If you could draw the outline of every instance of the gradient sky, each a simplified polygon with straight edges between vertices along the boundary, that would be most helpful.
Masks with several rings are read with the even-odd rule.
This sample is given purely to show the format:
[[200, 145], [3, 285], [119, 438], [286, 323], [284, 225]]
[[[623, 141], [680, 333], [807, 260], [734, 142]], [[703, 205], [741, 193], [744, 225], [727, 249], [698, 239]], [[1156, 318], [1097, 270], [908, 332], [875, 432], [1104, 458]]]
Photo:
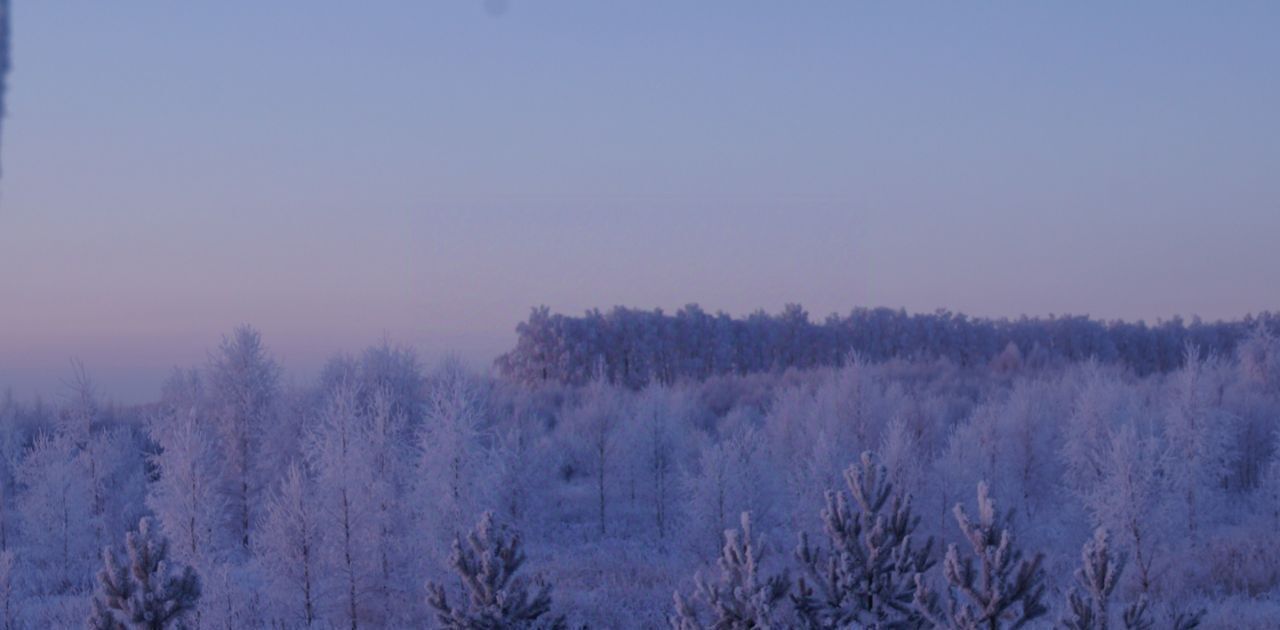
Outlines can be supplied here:
[[953, 309], [980, 315], [1083, 313], [1106, 318], [1235, 317], [1280, 305], [1280, 2], [981, 3], [665, 1], [335, 1], [14, 0], [13, 59], [0, 184], [0, 386], [55, 398], [71, 357], [81, 358], [106, 392], [122, 402], [152, 399], [170, 366], [198, 364], [234, 324], [252, 322], [298, 381], [310, 377], [325, 357], [388, 337], [417, 346], [428, 359], [452, 350], [480, 365], [514, 343], [514, 326], [537, 303], [568, 313], [617, 304], [674, 309], [690, 301], [735, 314], [801, 301], [816, 318], [861, 305]]

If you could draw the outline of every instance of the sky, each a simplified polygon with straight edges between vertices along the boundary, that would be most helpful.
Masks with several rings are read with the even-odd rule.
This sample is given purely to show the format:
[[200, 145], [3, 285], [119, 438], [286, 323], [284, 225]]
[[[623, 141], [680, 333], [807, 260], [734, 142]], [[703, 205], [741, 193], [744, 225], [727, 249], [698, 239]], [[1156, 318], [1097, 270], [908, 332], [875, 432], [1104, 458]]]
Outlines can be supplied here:
[[0, 188], [0, 387], [56, 400], [73, 357], [81, 359], [107, 396], [126, 403], [151, 400], [171, 367], [199, 365], [232, 327], [249, 322], [299, 383], [337, 351], [355, 352], [384, 338], [412, 345], [429, 361], [452, 352], [481, 367], [514, 343], [514, 327], [536, 304], [573, 315], [592, 307], [677, 308], [689, 302], [738, 315], [800, 301], [815, 318], [861, 306], [950, 309], [983, 316], [1074, 314], [1153, 321], [1174, 315], [1231, 318], [1280, 306], [1280, 2], [980, 3], [546, 0], [117, 2], [15, 0]]

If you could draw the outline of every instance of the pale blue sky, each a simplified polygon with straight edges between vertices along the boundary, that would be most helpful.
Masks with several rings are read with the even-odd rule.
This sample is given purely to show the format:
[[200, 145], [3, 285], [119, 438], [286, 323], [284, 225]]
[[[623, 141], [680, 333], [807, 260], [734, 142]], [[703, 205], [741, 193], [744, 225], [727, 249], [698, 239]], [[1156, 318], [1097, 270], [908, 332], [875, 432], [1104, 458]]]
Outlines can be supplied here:
[[54, 395], [70, 356], [80, 356], [107, 391], [126, 401], [151, 399], [169, 366], [196, 364], [235, 323], [253, 322], [292, 372], [305, 379], [332, 351], [359, 349], [386, 334], [436, 356], [451, 349], [481, 364], [514, 342], [513, 326], [537, 303], [572, 314], [593, 306], [677, 307], [689, 301], [738, 314], [799, 300], [817, 317], [861, 305], [954, 309], [981, 315], [1084, 313], [1107, 318], [1230, 317], [1280, 306], [1280, 4], [1274, 2], [1034, 3], [931, 3], [511, 0], [505, 14], [493, 18], [479, 1], [14, 1], [13, 58], [0, 185], [0, 386]]

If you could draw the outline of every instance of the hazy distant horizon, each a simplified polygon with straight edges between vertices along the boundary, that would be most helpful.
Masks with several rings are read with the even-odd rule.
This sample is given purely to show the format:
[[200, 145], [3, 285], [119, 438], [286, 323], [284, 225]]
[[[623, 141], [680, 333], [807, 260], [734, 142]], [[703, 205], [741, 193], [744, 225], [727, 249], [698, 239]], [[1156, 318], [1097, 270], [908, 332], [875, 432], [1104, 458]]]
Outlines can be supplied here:
[[[515, 347], [515, 326], [528, 317], [528, 309], [517, 318], [506, 332], [494, 335], [466, 332], [429, 336], [420, 334], [399, 338], [386, 331], [344, 346], [265, 329], [247, 321], [229, 325], [223, 332], [152, 338], [126, 336], [84, 346], [84, 351], [42, 361], [48, 355], [39, 348], [18, 348], [13, 363], [0, 364], [0, 393], [11, 387], [17, 399], [28, 400], [38, 397], [54, 403], [66, 392], [64, 383], [72, 375], [72, 361], [82, 362], [105, 399], [121, 404], [151, 403], [159, 398], [161, 385], [174, 368], [206, 367], [208, 353], [216, 351], [224, 336], [243, 323], [256, 327], [263, 335], [264, 344], [284, 369], [286, 384], [308, 385], [328, 360], [340, 354], [357, 355], [367, 347], [387, 341], [413, 348], [427, 369], [446, 357], [457, 357], [474, 370], [487, 371], [497, 357]], [[942, 307], [936, 309], [909, 309], [905, 307], [884, 307], [909, 313], [932, 313], [940, 308], [973, 317], [1013, 320], [1025, 315], [1029, 317], [1087, 316], [1105, 321], [1124, 320], [1151, 324], [1180, 317], [1189, 323], [1196, 315], [1143, 318], [1099, 317], [1090, 313], [1071, 312], [1011, 315], [973, 313]], [[847, 315], [853, 308], [879, 308], [868, 304], [820, 313], [804, 305], [812, 322], [821, 322], [829, 314]], [[722, 311], [738, 319], [759, 309], [720, 310], [698, 303], [707, 313]], [[613, 305], [581, 308], [576, 310], [551, 310], [553, 313], [578, 316], [592, 307], [607, 312]], [[1204, 321], [1239, 320], [1269, 309], [1261, 309], [1236, 316], [1201, 318]], [[659, 308], [671, 315], [688, 303], [645, 308]], [[773, 315], [785, 306], [763, 309]]]

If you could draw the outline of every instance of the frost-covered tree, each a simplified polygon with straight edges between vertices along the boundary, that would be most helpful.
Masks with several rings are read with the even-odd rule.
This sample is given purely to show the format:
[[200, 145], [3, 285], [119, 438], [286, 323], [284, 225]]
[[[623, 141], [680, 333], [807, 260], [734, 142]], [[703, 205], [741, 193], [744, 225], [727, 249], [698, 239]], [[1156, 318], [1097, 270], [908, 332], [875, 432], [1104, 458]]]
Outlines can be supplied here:
[[1060, 453], [1066, 467], [1064, 477], [1067, 487], [1078, 495], [1088, 495], [1103, 478], [1103, 463], [1115, 427], [1130, 421], [1135, 412], [1130, 390], [1117, 382], [1116, 376], [1095, 363], [1088, 363], [1080, 370], [1078, 389], [1071, 412], [1063, 426], [1063, 439]]
[[486, 512], [464, 541], [461, 535], [455, 538], [449, 564], [461, 580], [466, 592], [460, 603], [451, 603], [444, 585], [432, 581], [427, 584], [428, 600], [441, 627], [449, 630], [548, 629], [561, 629], [565, 627], [563, 618], [549, 615], [551, 603], [551, 586], [540, 578], [531, 581], [517, 574], [526, 560], [519, 534], [502, 525], [496, 523], [491, 512]]
[[1245, 379], [1262, 390], [1272, 394], [1280, 393], [1280, 336], [1275, 335], [1264, 326], [1258, 325], [1236, 350], [1241, 372]]
[[659, 537], [664, 539], [671, 528], [679, 490], [682, 486], [683, 463], [690, 438], [688, 431], [692, 423], [690, 416], [690, 404], [683, 391], [655, 385], [641, 393], [630, 410], [628, 423], [619, 439], [627, 445], [624, 456], [632, 483], [632, 495], [643, 499]]
[[821, 513], [827, 540], [826, 549], [810, 544], [807, 535], [801, 534], [796, 556], [804, 572], [795, 595], [796, 609], [807, 626], [813, 628], [842, 628], [852, 626], [874, 628], [915, 627], [924, 622], [912, 604], [915, 588], [914, 577], [932, 567], [932, 538], [918, 546], [912, 536], [921, 519], [911, 512], [911, 498], [895, 491], [887, 479], [887, 470], [875, 462], [867, 451], [858, 465], [851, 465], [844, 473], [849, 493], [829, 490], [826, 496], [826, 506]]
[[1113, 554], [1110, 550], [1108, 533], [1104, 528], [1098, 528], [1092, 539], [1085, 543], [1082, 550], [1082, 565], [1075, 573], [1076, 586], [1069, 589], [1067, 596], [1068, 612], [1060, 624], [1064, 630], [1107, 630], [1110, 626], [1109, 606], [1111, 597], [1125, 566], [1125, 557]]
[[765, 577], [762, 572], [761, 561], [767, 551], [762, 539], [753, 537], [749, 512], [741, 514], [741, 530], [727, 530], [724, 536], [725, 542], [718, 560], [719, 576], [714, 582], [706, 578], [700, 572], [695, 578], [695, 591], [688, 599], [677, 591], [674, 595], [675, 612], [668, 620], [673, 630], [701, 630], [705, 629], [742, 630], [766, 629], [785, 626], [787, 622], [786, 600], [790, 587], [790, 579], [784, 574]]
[[94, 429], [100, 409], [97, 390], [82, 362], [72, 359], [72, 377], [64, 382], [65, 392], [65, 405], [59, 416], [59, 432], [70, 440], [76, 453], [76, 458], [84, 471], [88, 487], [90, 520], [95, 548], [101, 548], [106, 542], [106, 513], [107, 509], [106, 468], [109, 464], [104, 435]]
[[1198, 539], [1200, 526], [1205, 517], [1206, 508], [1222, 485], [1228, 469], [1233, 431], [1234, 418], [1211, 403], [1210, 397], [1216, 396], [1215, 377], [1222, 367], [1215, 362], [1203, 359], [1195, 347], [1188, 345], [1183, 367], [1172, 375], [1164, 426], [1168, 455], [1174, 459], [1174, 464], [1166, 468], [1172, 489], [1181, 496], [1189, 536], [1194, 540]]
[[1203, 609], [1192, 611], [1174, 611], [1169, 613], [1164, 624], [1157, 625], [1149, 605], [1149, 601], [1146, 596], [1142, 594], [1136, 602], [1125, 609], [1122, 618], [1125, 630], [1153, 630], [1158, 627], [1173, 630], [1194, 630], [1199, 627], [1207, 612]]
[[4, 630], [14, 630], [17, 626], [16, 618], [18, 601], [16, 601], [17, 591], [15, 565], [16, 558], [13, 550], [0, 551], [0, 627]]
[[483, 390], [457, 359], [446, 359], [433, 375], [428, 386], [427, 401], [423, 424], [418, 440], [420, 455], [418, 478], [418, 488], [421, 504], [430, 508], [421, 516], [433, 540], [448, 540], [462, 533], [490, 503], [490, 495], [497, 470], [491, 449], [493, 438], [489, 431], [486, 403]]
[[40, 434], [26, 453], [18, 467], [17, 480], [22, 492], [17, 503], [21, 517], [25, 560], [31, 564], [34, 590], [42, 594], [64, 594], [76, 591], [88, 585], [92, 576], [95, 537], [91, 507], [91, 489], [77, 458], [77, 452], [72, 440], [62, 435]]
[[926, 440], [922, 426], [913, 426], [907, 414], [899, 414], [894, 416], [886, 429], [881, 443], [877, 451], [877, 458], [886, 469], [886, 480], [893, 485], [898, 492], [908, 494], [921, 490], [925, 484], [925, 466], [929, 461]]
[[167, 539], [154, 530], [149, 518], [142, 518], [137, 531], [127, 533], [126, 544], [127, 561], [123, 564], [109, 548], [103, 550], [104, 566], [98, 574], [98, 585], [93, 597], [89, 627], [93, 629], [130, 630], [163, 630], [183, 627], [184, 620], [193, 614], [201, 594], [201, 581], [192, 568], [170, 559]]
[[280, 484], [267, 503], [260, 535], [254, 538], [255, 551], [268, 583], [268, 598], [272, 601], [278, 618], [286, 624], [311, 627], [318, 622], [324, 595], [323, 576], [320, 553], [326, 542], [312, 482], [299, 464], [290, 466]]
[[595, 380], [586, 387], [579, 405], [567, 414], [566, 423], [574, 436], [582, 444], [588, 466], [595, 479], [599, 526], [601, 536], [607, 532], [607, 510], [609, 491], [609, 478], [616, 467], [615, 458], [623, 413], [616, 390], [599, 380]]
[[[1098, 527], [1092, 539], [1086, 542], [1082, 550], [1082, 566], [1074, 573], [1077, 585], [1067, 591], [1067, 613], [1058, 625], [1064, 630], [1106, 630], [1111, 626], [1110, 601], [1112, 594], [1118, 585], [1126, 563], [1125, 557], [1111, 552], [1108, 535], [1105, 529]], [[1151, 630], [1155, 625], [1151, 615], [1146, 594], [1142, 594], [1124, 608], [1121, 614], [1122, 625], [1127, 630]], [[1205, 611], [1174, 613], [1170, 618], [1168, 627], [1178, 630], [1190, 630], [1198, 626]]]
[[377, 578], [379, 554], [377, 547], [379, 506], [376, 495], [372, 493], [376, 474], [374, 456], [368, 449], [369, 443], [364, 421], [357, 413], [356, 389], [341, 386], [333, 394], [322, 412], [308, 445], [309, 466], [317, 472], [316, 490], [321, 528], [326, 531], [323, 560], [327, 573], [334, 577], [336, 595], [335, 612], [342, 626], [357, 630], [363, 619], [367, 624], [372, 604], [367, 598]]
[[147, 503], [159, 521], [162, 529], [172, 544], [175, 557], [196, 567], [207, 567], [215, 560], [217, 549], [214, 538], [224, 514], [224, 495], [219, 491], [217, 454], [209, 431], [194, 407], [162, 413], [152, 420], [150, 428], [151, 439], [160, 447], [150, 460], [157, 474], [149, 489]]
[[940, 602], [938, 595], [930, 590], [923, 574], [917, 574], [914, 603], [919, 613], [935, 626], [960, 630], [991, 630], [1019, 628], [1046, 613], [1047, 609], [1042, 603], [1044, 588], [1043, 554], [1037, 554], [1028, 560], [1014, 544], [1011, 531], [1006, 524], [1008, 516], [999, 515], [985, 482], [978, 483], [978, 521], [972, 520], [961, 504], [957, 504], [954, 511], [955, 518], [978, 563], [975, 568], [974, 557], [962, 556], [956, 544], [950, 545], [943, 562], [943, 576], [948, 584], [946, 602]]
[[409, 548], [410, 529], [414, 522], [408, 500], [410, 465], [407, 453], [412, 446], [404, 441], [406, 417], [397, 412], [394, 393], [376, 392], [370, 401], [363, 436], [371, 478], [369, 486], [362, 490], [370, 507], [370, 528], [367, 548], [375, 567], [371, 592], [375, 600], [373, 607], [381, 612], [382, 624], [404, 623], [407, 612], [405, 603], [414, 600], [410, 595], [418, 583], [413, 554], [404, 553]]
[[733, 516], [750, 511], [756, 524], [765, 528], [777, 522], [775, 504], [780, 483], [767, 455], [765, 444], [760, 433], [750, 427], [737, 427], [718, 441], [708, 440], [703, 444], [696, 467], [686, 479], [687, 512], [692, 543], [703, 553], [718, 553], [724, 545], [723, 533], [733, 527]]
[[15, 400], [11, 390], [6, 390], [0, 400], [0, 552], [7, 551], [13, 546], [16, 529], [16, 512], [15, 501], [17, 494], [17, 481], [16, 477], [18, 464], [26, 447], [24, 433], [19, 426], [19, 405]]
[[264, 347], [259, 332], [248, 326], [241, 326], [229, 337], [224, 338], [219, 349], [211, 358], [209, 391], [214, 407], [214, 419], [221, 451], [223, 489], [230, 512], [228, 520], [229, 537], [244, 550], [250, 550], [252, 529], [257, 519], [256, 510], [264, 487], [262, 469], [269, 464], [261, 460], [264, 436], [273, 423], [279, 394], [280, 368]]
[[1154, 578], [1153, 565], [1161, 507], [1165, 485], [1161, 470], [1163, 455], [1158, 441], [1150, 436], [1141, 436], [1133, 426], [1124, 426], [1115, 432], [1109, 447], [1098, 463], [1102, 479], [1085, 498], [1085, 504], [1095, 525], [1116, 533], [1134, 561], [1141, 590], [1145, 593], [1151, 590]]

